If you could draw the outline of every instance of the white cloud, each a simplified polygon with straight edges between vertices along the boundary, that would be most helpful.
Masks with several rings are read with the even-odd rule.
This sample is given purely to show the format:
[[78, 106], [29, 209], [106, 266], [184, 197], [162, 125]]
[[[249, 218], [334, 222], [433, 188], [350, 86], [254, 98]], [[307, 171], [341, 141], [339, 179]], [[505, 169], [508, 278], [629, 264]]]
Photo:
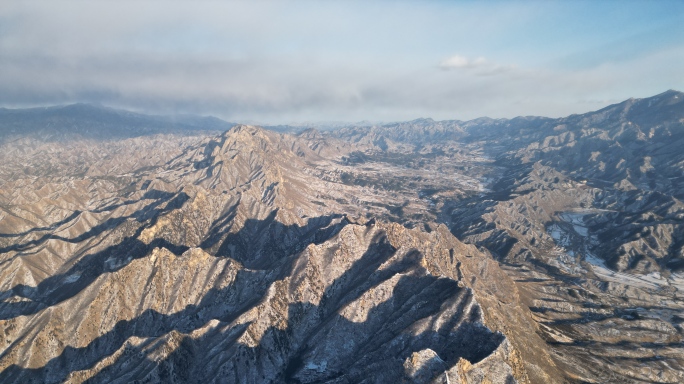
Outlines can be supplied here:
[[465, 70], [469, 73], [478, 76], [494, 76], [509, 73], [517, 69], [516, 65], [504, 65], [492, 62], [482, 57], [478, 57], [474, 59], [470, 59], [466, 57], [458, 55], [454, 55], [440, 62], [439, 67], [444, 70], [455, 70], [453, 69]]
[[462, 56], [458, 55], [454, 55], [442, 61], [439, 66], [443, 69], [447, 70], [451, 69], [472, 68], [476, 68], [486, 66], [490, 63], [483, 57], [479, 57], [472, 60]]

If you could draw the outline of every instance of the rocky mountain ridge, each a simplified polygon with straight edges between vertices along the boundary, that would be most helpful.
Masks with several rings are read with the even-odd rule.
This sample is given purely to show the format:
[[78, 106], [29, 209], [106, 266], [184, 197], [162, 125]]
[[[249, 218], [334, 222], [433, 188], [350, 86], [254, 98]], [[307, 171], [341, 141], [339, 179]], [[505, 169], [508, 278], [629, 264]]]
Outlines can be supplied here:
[[[318, 381], [327, 378], [341, 382], [358, 381], [385, 365], [393, 379], [456, 380], [470, 376], [512, 381], [515, 352], [502, 334], [488, 330], [471, 290], [458, 284], [459, 279], [436, 276], [426, 270], [420, 251], [406, 245], [411, 237], [395, 235], [402, 227], [377, 224], [355, 225], [340, 214], [319, 215], [322, 207], [311, 203], [313, 191], [307, 183], [306, 162], [291, 150], [292, 144], [278, 135], [252, 127], [239, 126], [198, 145], [190, 141], [181, 153], [157, 168], [120, 176], [135, 180], [134, 188], [124, 187], [103, 207], [82, 203], [97, 200], [101, 188], [72, 187], [82, 193], [89, 189], [91, 198], [71, 201], [80, 208], [65, 218], [53, 211], [53, 223], [24, 230], [33, 224], [28, 217], [3, 222], [6, 239], [1, 310], [3, 326], [3, 382], [59, 382], [147, 380], [185, 382], [191, 377], [223, 381]], [[21, 207], [52, 204], [75, 192], [66, 191], [28, 199], [8, 199], [5, 213], [10, 216]], [[318, 334], [330, 343], [339, 338], [355, 344], [347, 352], [309, 347], [304, 342]], [[202, 365], [218, 348], [226, 351], [210, 366]], [[195, 375], [180, 374], [181, 366], [197, 366]], [[97, 179], [84, 175], [80, 183], [98, 183]], [[241, 363], [248, 355], [254, 366]], [[132, 364], [140, 368], [134, 371], [124, 368]], [[444, 346], [460, 344], [460, 350]]]

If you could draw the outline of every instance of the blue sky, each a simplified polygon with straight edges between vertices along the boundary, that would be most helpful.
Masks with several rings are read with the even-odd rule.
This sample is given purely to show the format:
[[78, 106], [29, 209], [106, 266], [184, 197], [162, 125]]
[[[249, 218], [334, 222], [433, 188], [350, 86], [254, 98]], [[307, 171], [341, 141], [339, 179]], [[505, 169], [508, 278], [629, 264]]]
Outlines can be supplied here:
[[390, 121], [427, 117], [438, 119], [470, 119], [482, 116], [511, 117], [522, 115], [562, 116], [597, 109], [630, 97], [646, 97], [671, 89], [684, 90], [684, 1], [547, 1], [509, 2], [481, 1], [337, 1], [222, 2], [214, 1], [120, 1], [116, 2], [56, 1], [9, 1], [0, 6], [0, 106], [13, 107], [89, 102], [155, 113], [189, 113], [210, 114], [234, 121], [258, 121], [268, 123], [375, 120]]

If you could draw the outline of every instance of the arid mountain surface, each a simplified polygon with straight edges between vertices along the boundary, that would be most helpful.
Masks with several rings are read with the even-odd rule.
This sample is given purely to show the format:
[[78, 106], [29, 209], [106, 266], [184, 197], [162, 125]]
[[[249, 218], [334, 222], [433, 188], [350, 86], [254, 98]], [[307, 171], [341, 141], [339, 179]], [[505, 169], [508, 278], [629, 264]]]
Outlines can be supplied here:
[[534, 117], [464, 121], [417, 120], [383, 125], [346, 126], [328, 130], [277, 128], [281, 133], [211, 118], [150, 116], [86, 105], [0, 112], [0, 383], [116, 382], [355, 383], [365, 382], [476, 383], [684, 382], [684, 104], [684, 93], [669, 91], [647, 99], [631, 99], [599, 111], [557, 119]]

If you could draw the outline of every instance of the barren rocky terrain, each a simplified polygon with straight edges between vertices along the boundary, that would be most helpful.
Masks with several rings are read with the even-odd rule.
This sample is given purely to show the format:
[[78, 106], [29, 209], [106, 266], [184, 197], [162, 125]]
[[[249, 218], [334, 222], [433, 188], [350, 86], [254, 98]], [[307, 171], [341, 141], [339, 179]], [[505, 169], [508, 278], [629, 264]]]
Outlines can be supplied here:
[[350, 126], [321, 131], [279, 128], [280, 132], [208, 118], [149, 116], [85, 105], [26, 110], [0, 110], [0, 382], [290, 382], [294, 383], [419, 382], [453, 383], [646, 382], [677, 383], [684, 381], [684, 203], [684, 93], [669, 91], [647, 99], [631, 99], [599, 111], [557, 119], [535, 117], [442, 121], [427, 119], [382, 125]]

